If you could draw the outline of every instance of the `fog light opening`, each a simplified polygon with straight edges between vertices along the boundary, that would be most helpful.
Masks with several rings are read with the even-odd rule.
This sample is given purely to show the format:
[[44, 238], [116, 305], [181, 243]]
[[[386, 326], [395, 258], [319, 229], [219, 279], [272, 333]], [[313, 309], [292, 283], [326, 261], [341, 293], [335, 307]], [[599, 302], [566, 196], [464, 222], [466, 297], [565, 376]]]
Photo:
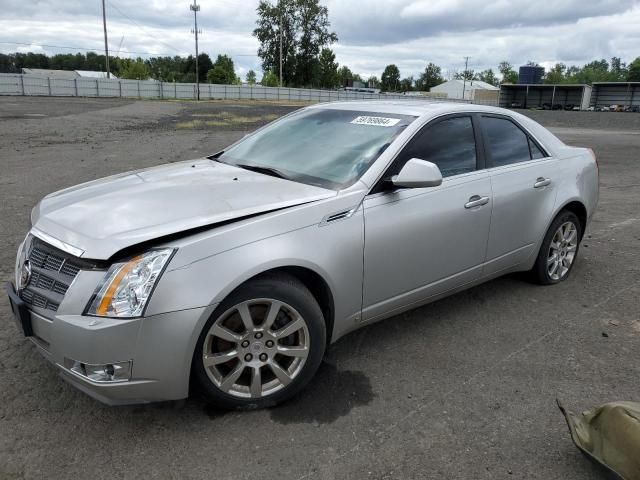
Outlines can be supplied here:
[[119, 382], [125, 382], [131, 380], [132, 366], [132, 361], [108, 363], [109, 364], [89, 364], [80, 362], [76, 360], [65, 358], [65, 368], [78, 375], [91, 381], [108, 383]]

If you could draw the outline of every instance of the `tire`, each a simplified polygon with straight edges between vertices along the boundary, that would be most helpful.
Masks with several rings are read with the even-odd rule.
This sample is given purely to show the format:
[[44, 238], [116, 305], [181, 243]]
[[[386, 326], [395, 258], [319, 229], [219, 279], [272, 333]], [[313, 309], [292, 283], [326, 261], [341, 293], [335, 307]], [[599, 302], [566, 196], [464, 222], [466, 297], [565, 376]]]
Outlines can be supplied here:
[[208, 399], [216, 406], [225, 409], [270, 407], [282, 402], [296, 394], [307, 385], [316, 372], [323, 358], [326, 342], [326, 324], [321, 310], [316, 300], [309, 290], [294, 277], [286, 274], [263, 275], [248, 282], [231, 293], [216, 309], [205, 325], [199, 337], [194, 354], [192, 365], [194, 377]]
[[[569, 210], [563, 210], [557, 216], [552, 223], [545, 236], [531, 274], [533, 281], [543, 285], [551, 285], [559, 283], [567, 279], [576, 261], [580, 242], [583, 233], [581, 224], [577, 216]], [[552, 249], [552, 242], [555, 247]]]

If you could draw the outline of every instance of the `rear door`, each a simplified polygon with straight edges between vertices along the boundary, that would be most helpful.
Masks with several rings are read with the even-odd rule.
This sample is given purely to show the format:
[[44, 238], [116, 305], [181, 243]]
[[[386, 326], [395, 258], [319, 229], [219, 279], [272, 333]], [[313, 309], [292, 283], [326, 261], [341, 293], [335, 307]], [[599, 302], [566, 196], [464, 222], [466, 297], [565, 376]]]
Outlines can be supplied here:
[[474, 115], [466, 114], [442, 117], [430, 123], [419, 132], [402, 151], [385, 174], [386, 179], [397, 174], [407, 161], [414, 158], [430, 161], [438, 165], [444, 178], [440, 186], [428, 188], [398, 188], [378, 186], [364, 201], [365, 228], [363, 319], [369, 321], [420, 303], [433, 296], [480, 278], [485, 257], [491, 214], [491, 187], [489, 177], [485, 170], [481, 144], [475, 140], [480, 136]]
[[493, 208], [487, 253], [487, 262], [484, 273], [489, 275], [525, 262], [531, 257], [544, 234], [553, 211], [557, 192], [556, 187], [557, 159], [550, 157], [540, 145], [518, 124], [508, 116], [494, 115], [482, 115], [481, 119], [488, 169], [491, 181], [493, 194]]

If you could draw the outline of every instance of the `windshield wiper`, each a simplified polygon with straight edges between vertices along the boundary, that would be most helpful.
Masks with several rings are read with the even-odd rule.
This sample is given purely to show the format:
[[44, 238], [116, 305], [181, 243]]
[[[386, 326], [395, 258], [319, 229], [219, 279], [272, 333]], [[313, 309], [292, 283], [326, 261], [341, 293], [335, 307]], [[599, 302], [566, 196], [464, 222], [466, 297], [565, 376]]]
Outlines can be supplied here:
[[290, 178], [286, 175], [280, 171], [274, 168], [262, 166], [246, 164], [231, 164], [237, 167], [251, 171], [268, 175], [275, 177], [289, 180]]

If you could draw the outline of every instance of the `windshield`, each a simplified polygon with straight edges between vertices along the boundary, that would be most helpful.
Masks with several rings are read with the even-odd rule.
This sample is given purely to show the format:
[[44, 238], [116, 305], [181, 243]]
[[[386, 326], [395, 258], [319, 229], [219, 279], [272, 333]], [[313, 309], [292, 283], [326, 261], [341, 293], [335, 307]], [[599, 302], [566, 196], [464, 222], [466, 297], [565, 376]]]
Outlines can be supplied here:
[[417, 117], [394, 114], [328, 109], [308, 109], [283, 118], [232, 147], [219, 157], [219, 161], [263, 172], [270, 170], [288, 179], [333, 189], [345, 188], [358, 180], [405, 127]]

